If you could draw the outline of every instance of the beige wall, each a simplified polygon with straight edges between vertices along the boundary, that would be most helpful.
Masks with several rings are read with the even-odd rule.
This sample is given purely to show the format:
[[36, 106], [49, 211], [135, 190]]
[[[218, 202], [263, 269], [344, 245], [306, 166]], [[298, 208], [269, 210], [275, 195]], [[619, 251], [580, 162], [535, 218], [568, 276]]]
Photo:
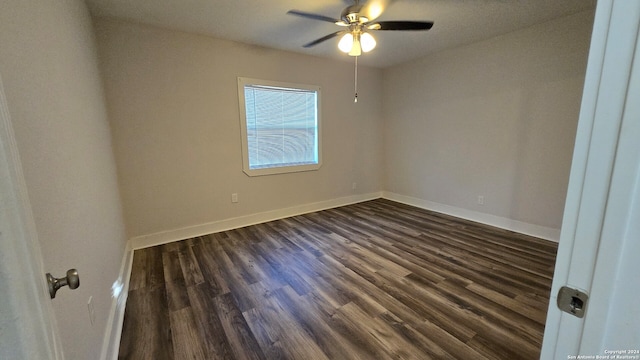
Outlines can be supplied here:
[[[594, 12], [584, 12], [485, 41], [437, 53], [417, 61], [387, 69], [383, 73], [384, 125], [384, 189], [394, 193], [473, 212], [483, 213], [545, 227], [560, 229], [580, 104]], [[477, 204], [478, 195], [484, 196], [485, 205]]]
[[[359, 103], [353, 104], [353, 63], [334, 61], [236, 43], [197, 35], [102, 19], [96, 19], [96, 33], [108, 104], [128, 231], [131, 237], [184, 228], [247, 215], [381, 190], [382, 125], [381, 106], [381, 70], [363, 67], [359, 69]], [[237, 84], [238, 76], [322, 86], [322, 104], [323, 166], [317, 171], [255, 177], [248, 177], [242, 170], [241, 144]], [[231, 193], [239, 193], [239, 203], [231, 204]], [[357, 182], [357, 190], [352, 191], [352, 182]]]
[[[82, 284], [74, 291], [61, 289], [53, 303], [65, 354], [68, 359], [99, 359], [112, 302], [111, 286], [118, 277], [126, 242], [109, 129], [97, 61], [91, 21], [84, 3], [80, 0], [48, 1], [23, 0], [3, 2], [0, 13], [0, 68], [37, 230], [46, 269], [56, 276], [64, 276], [67, 269], [77, 267]], [[86, 301], [92, 295], [96, 317], [95, 325], [90, 324]]]

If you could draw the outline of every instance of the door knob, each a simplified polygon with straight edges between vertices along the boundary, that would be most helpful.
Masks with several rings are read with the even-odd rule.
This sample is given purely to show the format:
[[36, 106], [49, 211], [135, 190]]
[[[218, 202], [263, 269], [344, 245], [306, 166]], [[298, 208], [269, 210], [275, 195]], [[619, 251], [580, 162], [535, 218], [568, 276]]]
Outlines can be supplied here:
[[56, 293], [58, 289], [64, 286], [69, 286], [70, 289], [75, 289], [79, 287], [80, 283], [79, 277], [78, 273], [76, 269], [71, 269], [66, 272], [66, 277], [60, 278], [55, 278], [49, 273], [46, 274], [46, 277], [48, 284], [49, 291], [51, 299], [55, 298]]

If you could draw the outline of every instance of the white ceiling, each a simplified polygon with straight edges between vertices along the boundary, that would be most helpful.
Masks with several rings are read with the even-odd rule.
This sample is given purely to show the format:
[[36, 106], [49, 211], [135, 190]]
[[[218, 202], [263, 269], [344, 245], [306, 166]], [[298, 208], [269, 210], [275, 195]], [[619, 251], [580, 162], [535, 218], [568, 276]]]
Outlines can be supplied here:
[[[209, 35], [213, 37], [312, 55], [347, 60], [353, 60], [337, 50], [338, 37], [308, 49], [301, 47], [306, 43], [341, 29], [332, 23], [306, 19], [285, 14], [288, 10], [293, 9], [320, 14], [338, 19], [342, 10], [354, 2], [347, 0], [307, 0], [303, 1], [285, 0], [86, 0], [93, 16], [118, 18], [161, 27]], [[373, 33], [378, 43], [376, 49], [358, 58], [361, 64], [379, 67], [387, 67], [419, 58], [432, 52], [485, 39], [595, 7], [596, 0], [368, 0], [386, 2], [384, 13], [376, 20], [427, 20], [435, 22], [430, 31], [378, 31]]]

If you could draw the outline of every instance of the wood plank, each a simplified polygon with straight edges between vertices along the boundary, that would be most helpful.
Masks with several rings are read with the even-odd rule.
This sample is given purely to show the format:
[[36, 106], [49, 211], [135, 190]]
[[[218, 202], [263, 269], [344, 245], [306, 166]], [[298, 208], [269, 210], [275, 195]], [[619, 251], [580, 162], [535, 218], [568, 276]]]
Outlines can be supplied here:
[[204, 282], [205, 280], [194, 252], [194, 246], [188, 246], [178, 251], [179, 260], [183, 275], [186, 286], [191, 286], [200, 284]]
[[170, 312], [170, 318], [172, 333], [172, 342], [174, 350], [174, 355], [176, 360], [203, 360], [207, 359], [203, 346], [204, 342], [200, 339], [193, 313], [190, 307], [186, 307], [179, 310]]
[[177, 251], [162, 252], [162, 260], [164, 272], [165, 285], [169, 311], [176, 311], [189, 306], [189, 301], [182, 270]]
[[139, 289], [129, 291], [128, 296], [118, 358], [136, 360], [174, 359], [174, 353], [168, 307], [164, 287], [158, 287], [153, 290]]
[[221, 271], [217, 260], [213, 251], [210, 247], [210, 240], [206, 237], [200, 237], [198, 243], [194, 245], [192, 251], [200, 269], [204, 280], [208, 284], [210, 291], [217, 295], [230, 292], [230, 290], [227, 281]]
[[194, 317], [194, 321], [197, 328], [198, 335], [208, 359], [233, 359], [234, 356], [230, 345], [221, 322], [215, 309], [214, 299], [217, 292], [204, 283], [188, 287], [187, 290]]
[[227, 293], [214, 298], [214, 308], [218, 315], [226, 336], [229, 342], [232, 351], [236, 359], [266, 359], [246, 321], [230, 294]]
[[353, 342], [343, 334], [333, 329], [327, 321], [329, 317], [325, 316], [321, 313], [307, 311], [310, 307], [309, 301], [307, 295], [301, 296], [296, 293], [289, 287], [285, 287], [274, 292], [274, 297], [282, 307], [290, 311], [293, 319], [310, 335], [321, 350], [325, 354], [331, 359], [370, 359], [372, 354], [365, 349], [362, 345]]

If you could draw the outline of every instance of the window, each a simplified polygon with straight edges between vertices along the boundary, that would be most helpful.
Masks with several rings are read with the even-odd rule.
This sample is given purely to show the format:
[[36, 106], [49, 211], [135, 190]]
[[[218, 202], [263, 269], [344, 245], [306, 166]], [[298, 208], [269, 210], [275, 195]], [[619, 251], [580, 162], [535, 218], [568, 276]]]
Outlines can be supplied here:
[[317, 170], [321, 164], [320, 139], [320, 88], [315, 86], [275, 82], [239, 77], [238, 86], [243, 152], [243, 171], [251, 176], [313, 170]]

